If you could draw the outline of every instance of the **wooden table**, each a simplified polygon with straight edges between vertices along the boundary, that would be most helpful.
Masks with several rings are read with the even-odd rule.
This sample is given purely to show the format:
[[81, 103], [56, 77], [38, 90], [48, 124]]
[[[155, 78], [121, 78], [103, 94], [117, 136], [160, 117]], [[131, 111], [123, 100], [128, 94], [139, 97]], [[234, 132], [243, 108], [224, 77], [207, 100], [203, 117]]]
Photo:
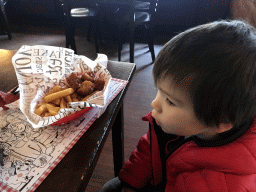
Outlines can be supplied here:
[[[117, 96], [108, 107], [103, 115], [95, 121], [92, 125], [78, 141], [73, 147], [40, 185], [36, 190], [36, 192], [54, 191], [84, 191], [89, 181], [97, 162], [111, 128], [112, 128], [112, 139], [115, 175], [117, 176], [123, 164], [124, 159], [123, 146], [123, 100], [129, 85], [129, 83]], [[0, 90], [6, 92], [17, 85], [17, 81], [14, 69], [11, 62], [11, 58], [15, 52], [7, 50], [0, 50]], [[122, 62], [108, 61], [108, 69], [113, 77], [125, 80], [131, 81], [133, 75], [135, 71], [135, 64]]]

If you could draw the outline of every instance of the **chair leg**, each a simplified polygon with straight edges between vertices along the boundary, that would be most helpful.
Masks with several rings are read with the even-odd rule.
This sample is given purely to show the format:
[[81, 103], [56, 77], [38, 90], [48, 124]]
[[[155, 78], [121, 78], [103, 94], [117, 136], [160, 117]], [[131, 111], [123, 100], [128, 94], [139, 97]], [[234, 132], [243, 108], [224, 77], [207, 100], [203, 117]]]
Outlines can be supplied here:
[[0, 5], [0, 10], [1, 14], [0, 12], [2, 19], [0, 20], [4, 20], [2, 21], [3, 23], [4, 32], [5, 30], [7, 34], [10, 41], [12, 38], [12, 34], [11, 34], [7, 18], [5, 11], [3, 6]]
[[155, 61], [155, 57], [154, 46], [153, 41], [150, 41], [148, 45], [149, 45], [149, 49], [151, 53], [152, 61], [154, 62]]
[[[95, 31], [93, 30], [94, 41], [95, 45], [96, 53], [99, 53], [99, 49], [98, 40], [98, 35], [97, 31]], [[97, 30], [97, 29], [96, 28], [96, 30]]]
[[122, 46], [123, 46], [121, 41], [119, 41], [118, 44], [118, 61], [121, 61], [121, 54]]
[[90, 22], [91, 24], [91, 32], [93, 35], [95, 47], [96, 53], [99, 53], [99, 42], [98, 44], [99, 40], [99, 35], [98, 28], [99, 30], [99, 25], [96, 19], [97, 18], [92, 18]]
[[118, 23], [117, 26], [118, 24], [118, 33], [116, 37], [117, 37], [118, 49], [118, 61], [121, 61], [121, 55], [122, 53], [121, 52], [123, 48], [123, 35], [122, 24]]
[[131, 22], [129, 28], [130, 26], [130, 38], [129, 36], [130, 40], [130, 63], [134, 63], [134, 35], [135, 25], [133, 15], [134, 17], [133, 13], [131, 14], [130, 15], [130, 21], [133, 21]]
[[94, 28], [96, 24], [98, 25], [96, 21], [95, 19], [90, 19], [89, 17], [88, 21], [89, 19], [88, 24], [88, 30], [87, 37], [87, 41], [90, 42], [91, 35], [93, 32], [93, 38], [95, 38], [94, 35], [95, 32], [97, 32], [97, 37], [100, 41], [101, 43], [101, 39], [99, 39], [100, 37], [99, 33], [101, 33], [97, 30], [99, 30], [98, 26], [97, 26], [95, 30]]
[[70, 24], [67, 24], [66, 31], [66, 48], [69, 48], [70, 45], [72, 47], [70, 48], [74, 50], [75, 54], [77, 54], [75, 39], [75, 25], [74, 21], [72, 22], [67, 22]]
[[149, 50], [151, 53], [152, 60], [154, 63], [155, 59], [154, 44], [152, 29], [151, 28], [146, 26], [147, 31], [148, 35], [148, 42]]
[[66, 48], [69, 48], [70, 42], [70, 38], [68, 33], [66, 31]]
[[91, 21], [89, 21], [88, 28], [87, 41], [90, 42], [90, 38], [93, 25]]
[[66, 48], [70, 48], [69, 47], [71, 43], [71, 34], [70, 29], [71, 31], [71, 26], [67, 25], [66, 28], [65, 34], [66, 38]]
[[73, 49], [75, 54], [77, 54], [76, 45], [75, 41], [75, 37], [73, 36], [72, 35], [71, 45], [71, 49]]
[[134, 41], [132, 38], [130, 41], [130, 63], [134, 63]]

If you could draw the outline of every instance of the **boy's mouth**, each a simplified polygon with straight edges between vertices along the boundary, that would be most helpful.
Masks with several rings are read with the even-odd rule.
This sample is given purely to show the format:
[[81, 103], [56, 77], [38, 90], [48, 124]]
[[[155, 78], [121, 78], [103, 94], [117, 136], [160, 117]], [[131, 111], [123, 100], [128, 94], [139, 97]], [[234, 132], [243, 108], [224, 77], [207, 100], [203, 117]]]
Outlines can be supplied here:
[[158, 126], [162, 126], [161, 125], [155, 118], [154, 115], [154, 109], [152, 112], [152, 117], [153, 117], [155, 121]]

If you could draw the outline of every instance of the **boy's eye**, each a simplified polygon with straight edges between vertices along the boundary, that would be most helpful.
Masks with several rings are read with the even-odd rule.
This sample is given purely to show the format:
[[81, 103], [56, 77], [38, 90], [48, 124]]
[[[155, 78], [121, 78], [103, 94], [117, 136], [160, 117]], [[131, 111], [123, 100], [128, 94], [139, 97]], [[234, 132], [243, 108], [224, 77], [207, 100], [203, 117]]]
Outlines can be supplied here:
[[174, 103], [167, 98], [166, 99], [167, 103], [170, 105], [174, 105]]

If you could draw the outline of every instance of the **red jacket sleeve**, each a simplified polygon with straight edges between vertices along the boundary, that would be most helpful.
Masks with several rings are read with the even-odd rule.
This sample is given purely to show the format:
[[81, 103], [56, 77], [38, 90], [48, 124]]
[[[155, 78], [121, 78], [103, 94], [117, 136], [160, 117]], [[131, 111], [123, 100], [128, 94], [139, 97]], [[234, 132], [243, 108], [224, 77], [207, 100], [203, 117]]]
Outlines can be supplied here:
[[119, 179], [124, 182], [135, 188], [139, 189], [144, 187], [147, 183], [151, 181], [152, 177], [152, 167], [151, 152], [150, 131], [149, 129], [148, 133], [141, 137], [136, 148], [133, 151], [130, 157], [125, 164], [121, 170], [119, 174]]

